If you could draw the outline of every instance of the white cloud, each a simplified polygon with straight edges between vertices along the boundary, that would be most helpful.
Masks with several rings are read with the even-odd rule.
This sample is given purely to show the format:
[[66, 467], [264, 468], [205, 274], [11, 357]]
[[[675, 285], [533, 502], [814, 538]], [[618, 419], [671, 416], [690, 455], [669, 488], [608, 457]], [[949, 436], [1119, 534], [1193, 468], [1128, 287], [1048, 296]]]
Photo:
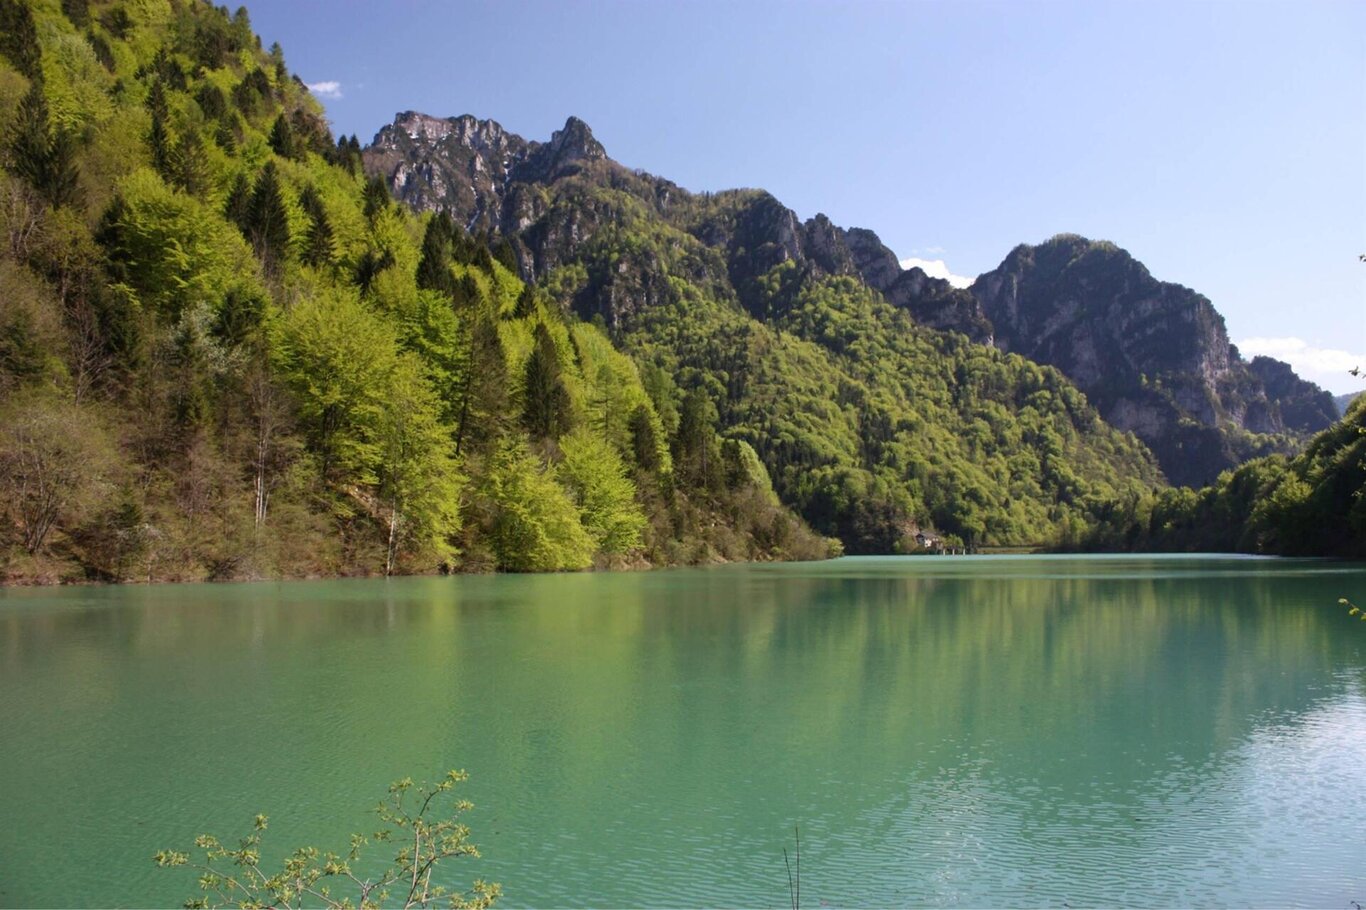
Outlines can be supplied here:
[[900, 261], [900, 265], [904, 269], [919, 267], [928, 275], [935, 278], [946, 280], [953, 286], [959, 288], [965, 288], [973, 284], [974, 278], [953, 274], [949, 269], [944, 259], [933, 259], [933, 260], [911, 257]]
[[1355, 368], [1366, 368], [1366, 356], [1344, 350], [1317, 347], [1297, 337], [1253, 337], [1234, 342], [1247, 359], [1257, 355], [1264, 355], [1289, 363], [1298, 375], [1336, 393], [1343, 393], [1360, 390], [1366, 382], [1360, 378], [1351, 376], [1348, 371]]
[[323, 98], [332, 99], [339, 99], [343, 97], [341, 89], [341, 83], [338, 81], [331, 80], [306, 84], [308, 89], [315, 95]]

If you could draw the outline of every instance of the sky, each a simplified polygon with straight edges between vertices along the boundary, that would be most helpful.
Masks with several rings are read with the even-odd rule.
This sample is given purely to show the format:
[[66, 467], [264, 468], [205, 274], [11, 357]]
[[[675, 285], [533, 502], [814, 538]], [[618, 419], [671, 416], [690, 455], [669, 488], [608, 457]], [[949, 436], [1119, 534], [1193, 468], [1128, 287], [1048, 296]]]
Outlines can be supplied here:
[[901, 259], [962, 283], [996, 266], [1014, 246], [1067, 232], [1113, 241], [1144, 262], [1155, 277], [1192, 287], [1212, 300], [1244, 355], [1271, 353], [1336, 394], [1366, 388], [1346, 371], [1366, 361], [1366, 200], [1366, 2], [1258, 2], [809, 2], [352, 2], [348, 0], [255, 0], [247, 8], [264, 43], [280, 42], [290, 68], [313, 87], [335, 130], [367, 141], [400, 110], [490, 118], [529, 139], [545, 141], [572, 114], [585, 120], [613, 158], [698, 191], [761, 186], [805, 218], [825, 212], [836, 224], [872, 228]]

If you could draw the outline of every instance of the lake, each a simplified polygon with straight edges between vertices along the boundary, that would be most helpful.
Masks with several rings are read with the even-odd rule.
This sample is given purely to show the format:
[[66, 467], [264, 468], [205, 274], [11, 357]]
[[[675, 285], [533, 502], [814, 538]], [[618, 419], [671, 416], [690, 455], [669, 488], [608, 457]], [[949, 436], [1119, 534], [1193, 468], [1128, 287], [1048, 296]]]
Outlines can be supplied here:
[[802, 906], [1298, 905], [1347, 908], [1366, 899], [1366, 625], [1348, 616], [1338, 597], [1366, 601], [1366, 565], [1232, 557], [1002, 557], [872, 558], [647, 572], [0, 591], [0, 906], [177, 905], [196, 891], [190, 872], [154, 868], [154, 850], [189, 847], [195, 834], [245, 835], [255, 812], [269, 813], [268, 853], [304, 844], [343, 850], [348, 832], [375, 828], [369, 811], [396, 777], [433, 778], [452, 766], [468, 770], [469, 821], [484, 858], [449, 862], [444, 878], [463, 886], [479, 875], [504, 884], [504, 905], [791, 906], [783, 854], [800, 828]]

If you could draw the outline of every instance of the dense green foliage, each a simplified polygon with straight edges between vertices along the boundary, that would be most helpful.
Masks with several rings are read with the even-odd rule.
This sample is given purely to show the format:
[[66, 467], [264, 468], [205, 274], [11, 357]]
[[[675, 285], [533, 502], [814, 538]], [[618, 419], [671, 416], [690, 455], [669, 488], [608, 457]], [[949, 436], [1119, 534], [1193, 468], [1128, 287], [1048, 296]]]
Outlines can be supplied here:
[[[190, 0], [92, 3], [0, 1], [0, 135], [5, 136], [0, 193], [0, 391], [4, 398], [0, 459], [0, 570], [8, 579], [182, 579], [469, 569], [556, 570], [602, 565], [826, 555], [828, 545], [782, 509], [760, 473], [732, 473], [701, 489], [675, 474], [670, 452], [683, 395], [669, 384], [648, 388], [636, 366], [596, 327], [574, 321], [518, 278], [510, 249], [467, 236], [442, 216], [418, 217], [393, 204], [383, 181], [363, 176], [355, 137], [333, 140], [315, 101], [287, 68], [279, 47], [263, 52], [246, 16]], [[696, 430], [705, 446], [724, 448], [711, 425]]]
[[1255, 460], [1220, 475], [1216, 483], [1202, 489], [1177, 488], [1120, 500], [1101, 511], [1099, 523], [1077, 542], [1083, 548], [1103, 550], [1242, 552], [1263, 554], [1366, 557], [1366, 399], [1354, 401], [1344, 419], [1314, 437], [1302, 453], [1294, 458], [1275, 456]]
[[[853, 276], [831, 275], [787, 259], [752, 273], [772, 250], [722, 249], [701, 238], [741, 235], [746, 208], [768, 197], [746, 191], [707, 197], [679, 193], [666, 213], [642, 202], [645, 178], [620, 176], [607, 187], [601, 174], [589, 173], [556, 182], [555, 199], [543, 223], [554, 224], [574, 211], [598, 213], [601, 228], [541, 283], [583, 314], [610, 317], [617, 340], [640, 361], [688, 389], [674, 453], [678, 471], [703, 489], [726, 476], [718, 452], [690, 439], [693, 427], [711, 421], [758, 458], [780, 496], [821, 532], [838, 537], [855, 553], [910, 550], [916, 529], [933, 527], [970, 544], [1038, 544], [1080, 531], [1101, 503], [1160, 484], [1161, 476], [1142, 443], [1105, 425], [1080, 392], [1058, 372], [952, 334], [926, 330]], [[646, 300], [644, 307], [620, 308], [621, 300]]]

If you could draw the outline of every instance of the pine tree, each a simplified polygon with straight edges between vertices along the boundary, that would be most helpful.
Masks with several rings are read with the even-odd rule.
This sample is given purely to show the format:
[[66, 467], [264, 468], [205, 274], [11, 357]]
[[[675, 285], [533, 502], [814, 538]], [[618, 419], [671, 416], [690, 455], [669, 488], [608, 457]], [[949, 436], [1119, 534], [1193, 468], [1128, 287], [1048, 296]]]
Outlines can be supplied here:
[[195, 99], [206, 120], [219, 120], [227, 111], [226, 99], [222, 91], [215, 84], [205, 81], [196, 92]]
[[660, 467], [658, 440], [647, 407], [642, 404], [635, 408], [628, 419], [628, 427], [631, 437], [632, 450], [637, 465], [640, 469], [651, 472], [655, 471]]
[[287, 118], [282, 112], [275, 120], [269, 136], [269, 143], [275, 153], [286, 159], [292, 159], [298, 157], [298, 150], [294, 132]]
[[169, 164], [171, 182], [190, 195], [200, 197], [207, 191], [209, 182], [208, 167], [201, 142], [197, 134], [192, 130], [186, 130], [171, 152]]
[[362, 293], [368, 293], [379, 274], [394, 264], [395, 260], [391, 250], [385, 248], [381, 250], [368, 249], [362, 254], [355, 267], [353, 280]]
[[511, 241], [504, 237], [498, 242], [493, 251], [493, 257], [509, 271], [514, 274], [518, 274], [519, 268], [517, 253]]
[[302, 260], [315, 267], [321, 267], [331, 262], [334, 251], [333, 231], [322, 201], [315, 188], [310, 185], [305, 188], [300, 195], [300, 205], [309, 218], [310, 224], [301, 253]]
[[53, 132], [50, 127], [47, 104], [41, 79], [35, 79], [20, 104], [10, 145], [13, 172], [28, 183], [54, 208], [74, 203], [79, 197], [79, 175], [75, 162], [75, 151], [69, 135], [63, 131]]
[[0, 0], [0, 50], [19, 72], [31, 80], [41, 79], [41, 66], [40, 47], [35, 24], [28, 0]]
[[225, 217], [239, 228], [244, 235], [249, 235], [249, 216], [251, 204], [251, 185], [244, 173], [239, 172], [236, 176], [227, 196], [224, 211]]
[[164, 121], [169, 117], [169, 109], [163, 82], [159, 77], [152, 82], [144, 105], [154, 118], [158, 118]]
[[248, 237], [268, 271], [276, 271], [282, 264], [288, 252], [289, 237], [288, 222], [280, 181], [274, 162], [268, 162], [262, 170], [253, 189], [247, 213]]
[[536, 297], [534, 285], [528, 283], [524, 287], [517, 300], [514, 312], [516, 318], [527, 318], [535, 314], [536, 310]]
[[453, 301], [457, 292], [455, 279], [451, 269], [451, 239], [454, 229], [448, 214], [444, 210], [429, 220], [424, 235], [421, 254], [416, 275], [416, 283], [419, 288], [439, 291]]
[[61, 0], [61, 7], [68, 20], [79, 29], [85, 28], [89, 21], [89, 5], [88, 0]]
[[571, 403], [562, 376], [562, 370], [555, 343], [543, 321], [535, 328], [534, 345], [525, 368], [523, 415], [524, 424], [534, 438], [557, 438], [571, 428], [572, 420]]
[[685, 480], [698, 487], [715, 491], [724, 487], [724, 475], [719, 442], [715, 429], [717, 414], [715, 406], [704, 392], [694, 389], [684, 397], [677, 433], [674, 443], [674, 462], [677, 470]]
[[472, 274], [468, 272], [455, 284], [455, 292], [453, 296], [453, 306], [457, 309], [468, 309], [476, 307], [480, 302], [483, 295], [478, 282]]
[[469, 345], [456, 425], [456, 454], [487, 451], [505, 432], [508, 407], [508, 377], [503, 346], [495, 323], [486, 317], [475, 319], [469, 334]]
[[147, 138], [151, 156], [153, 168], [168, 182], [172, 182], [172, 171], [170, 142], [163, 117], [154, 110], [152, 113], [151, 124]]
[[376, 175], [368, 179], [363, 192], [363, 204], [365, 217], [372, 222], [388, 208], [391, 198], [387, 184], [380, 176]]

